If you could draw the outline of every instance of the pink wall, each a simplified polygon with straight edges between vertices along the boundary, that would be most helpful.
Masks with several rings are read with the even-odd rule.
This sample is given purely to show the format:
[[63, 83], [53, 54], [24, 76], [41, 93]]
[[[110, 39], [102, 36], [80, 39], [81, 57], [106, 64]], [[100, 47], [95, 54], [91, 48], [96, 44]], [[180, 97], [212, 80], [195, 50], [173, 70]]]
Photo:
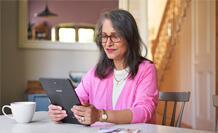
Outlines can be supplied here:
[[51, 12], [58, 14], [58, 17], [43, 18], [38, 17], [34, 17], [34, 14], [43, 11], [45, 7], [46, 2], [41, 0], [30, 0], [28, 3], [28, 7], [29, 12], [28, 17], [29, 15], [29, 21], [34, 24], [38, 24], [43, 22], [46, 21], [51, 26], [61, 23], [71, 22], [76, 23], [87, 23], [96, 24], [100, 14], [104, 11], [112, 9], [117, 9], [118, 7], [118, 0], [67, 0], [63, 1], [53, 0], [48, 0], [48, 6]]

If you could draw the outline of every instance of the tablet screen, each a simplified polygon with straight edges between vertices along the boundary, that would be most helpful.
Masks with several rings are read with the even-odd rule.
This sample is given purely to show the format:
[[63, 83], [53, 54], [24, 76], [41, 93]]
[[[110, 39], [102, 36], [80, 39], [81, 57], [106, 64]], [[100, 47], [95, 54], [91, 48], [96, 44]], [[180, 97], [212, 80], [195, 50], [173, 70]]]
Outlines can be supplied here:
[[70, 80], [68, 79], [64, 79], [46, 78], [39, 78], [40, 82], [43, 88], [46, 92], [52, 104], [60, 106], [67, 112], [68, 116], [63, 119], [62, 122], [67, 123], [80, 124], [76, 118], [75, 118], [71, 109], [74, 105], [81, 105], [81, 103], [76, 93]]

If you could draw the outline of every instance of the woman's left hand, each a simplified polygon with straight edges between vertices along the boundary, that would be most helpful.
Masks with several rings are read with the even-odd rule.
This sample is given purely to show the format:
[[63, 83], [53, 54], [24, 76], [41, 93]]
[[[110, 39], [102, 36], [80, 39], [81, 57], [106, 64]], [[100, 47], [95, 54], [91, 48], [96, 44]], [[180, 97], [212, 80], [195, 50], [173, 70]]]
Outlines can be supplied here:
[[74, 115], [80, 123], [88, 125], [95, 123], [97, 121], [99, 121], [101, 111], [97, 109], [91, 104], [84, 102], [83, 101], [82, 106], [75, 105], [71, 110], [74, 114]]

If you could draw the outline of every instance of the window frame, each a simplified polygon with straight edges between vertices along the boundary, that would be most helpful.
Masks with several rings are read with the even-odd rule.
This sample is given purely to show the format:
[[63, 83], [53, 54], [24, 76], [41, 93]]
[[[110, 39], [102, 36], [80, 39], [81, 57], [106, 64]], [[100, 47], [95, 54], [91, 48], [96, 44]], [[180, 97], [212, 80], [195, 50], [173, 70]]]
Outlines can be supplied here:
[[28, 24], [27, 18], [28, 4], [27, 0], [19, 0], [19, 25], [18, 36], [19, 34], [18, 48], [33, 49], [41, 49], [66, 50], [74, 50], [97, 51], [98, 49], [96, 43], [81, 43], [77, 42], [73, 43], [69, 43], [56, 41], [55, 42], [50, 40], [28, 40], [27, 26]]
[[[78, 23], [79, 24], [71, 23], [68, 23], [64, 24], [60, 24], [54, 28], [57, 29], [56, 32], [56, 40], [59, 41], [59, 29], [62, 28], [74, 28], [75, 30], [75, 40], [77, 43], [81, 43], [79, 41], [79, 29], [81, 28], [85, 28], [94, 30], [94, 34], [93, 39], [95, 39], [95, 34], [96, 36], [95, 29], [95, 25], [90, 24]], [[91, 41], [90, 43], [92, 43]], [[83, 42], [82, 44], [84, 44]]]

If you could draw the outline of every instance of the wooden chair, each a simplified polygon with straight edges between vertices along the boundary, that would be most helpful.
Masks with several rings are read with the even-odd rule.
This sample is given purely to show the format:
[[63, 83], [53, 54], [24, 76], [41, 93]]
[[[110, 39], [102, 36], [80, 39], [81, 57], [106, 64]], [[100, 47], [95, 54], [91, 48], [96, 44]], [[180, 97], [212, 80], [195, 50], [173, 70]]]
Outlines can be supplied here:
[[213, 101], [214, 107], [218, 107], [218, 95], [213, 95]]
[[[170, 126], [180, 127], [183, 113], [184, 108], [185, 104], [185, 102], [188, 102], [190, 97], [190, 92], [159, 92], [159, 101], [165, 101], [164, 108], [164, 112], [162, 121], [162, 125], [166, 125], [166, 119], [167, 107], [167, 103], [170, 102], [174, 102], [173, 110], [171, 119]], [[182, 102], [178, 117], [175, 125], [175, 122], [176, 110], [177, 102]]]
[[[218, 95], [213, 95], [213, 103], [214, 107], [216, 107], [217, 109], [218, 105]], [[215, 128], [217, 129], [215, 129], [217, 133], [218, 133], [218, 120], [216, 116], [216, 127]]]

